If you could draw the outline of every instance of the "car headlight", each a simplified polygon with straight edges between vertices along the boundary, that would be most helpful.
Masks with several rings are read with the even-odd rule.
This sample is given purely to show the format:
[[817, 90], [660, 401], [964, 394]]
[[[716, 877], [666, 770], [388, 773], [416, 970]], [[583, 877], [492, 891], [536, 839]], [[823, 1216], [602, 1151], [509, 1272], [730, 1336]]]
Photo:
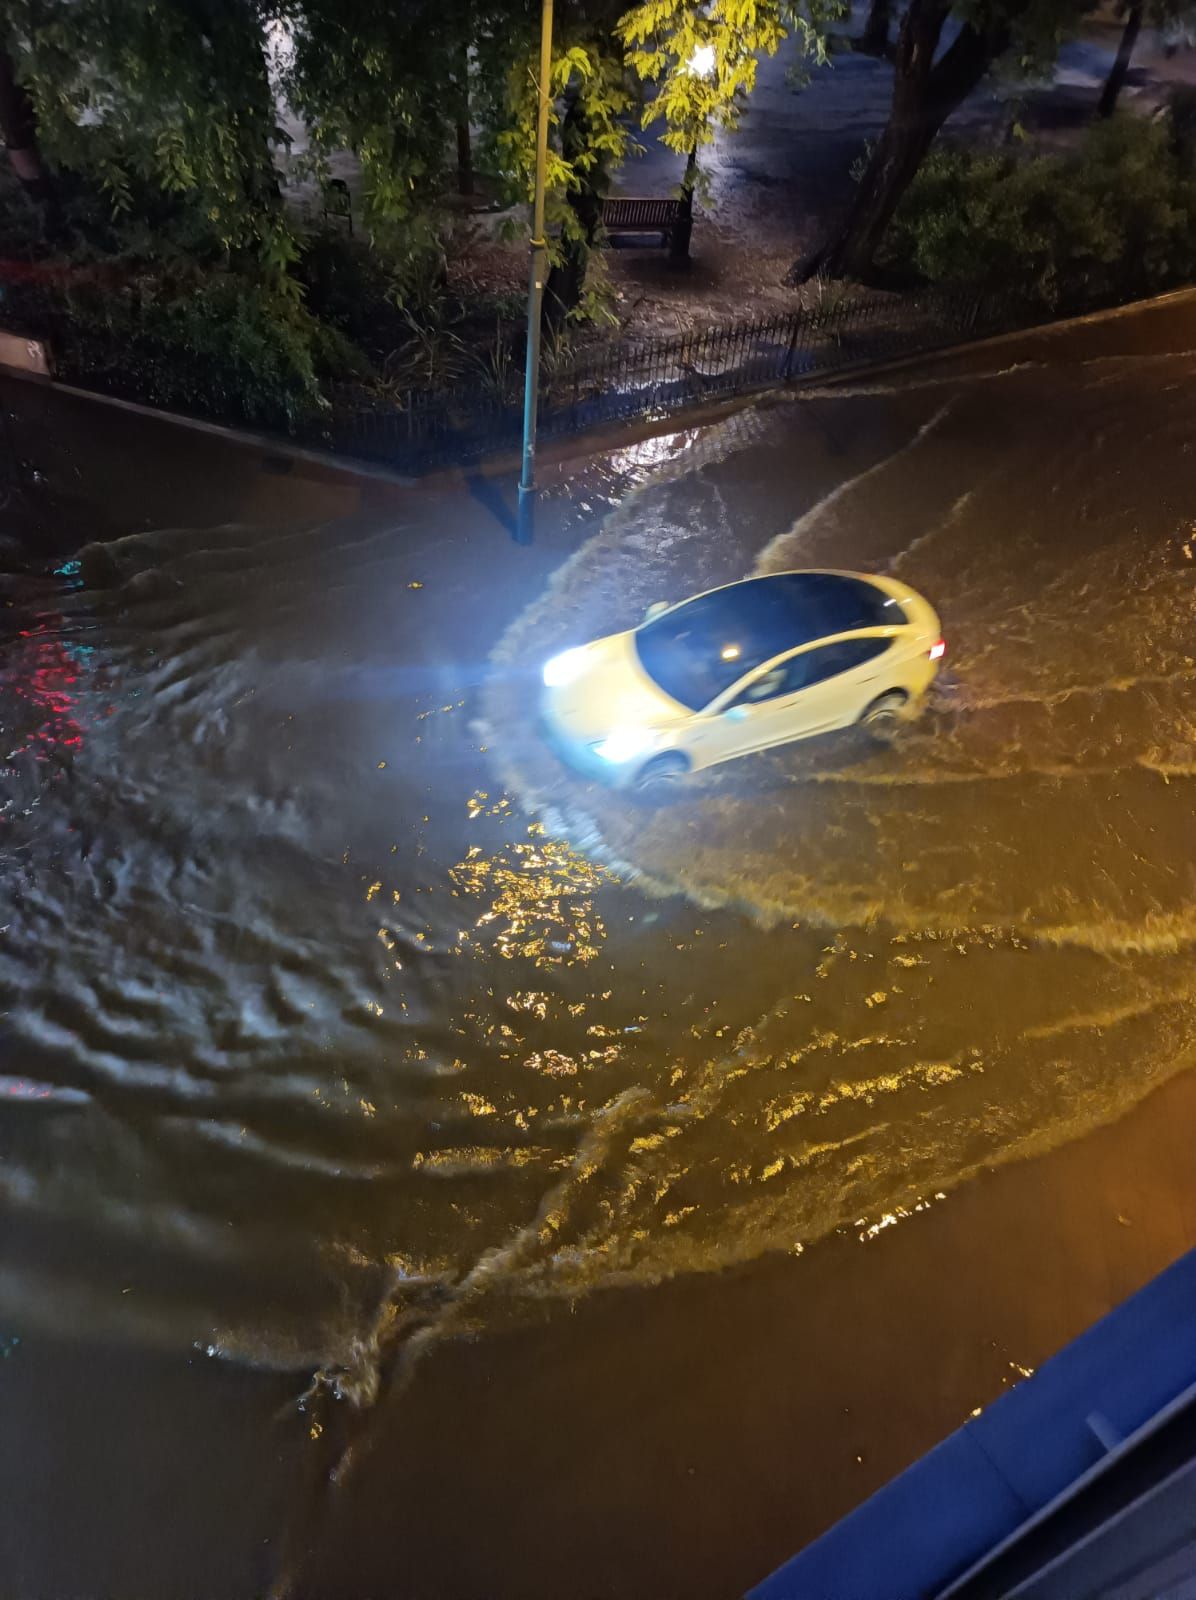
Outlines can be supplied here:
[[583, 670], [586, 654], [585, 647], [576, 647], [565, 651], [549, 659], [545, 664], [542, 671], [543, 681], [546, 686], [551, 688], [563, 686], [575, 680]]
[[642, 727], [630, 726], [613, 730], [606, 738], [594, 745], [595, 752], [602, 758], [612, 763], [627, 762], [651, 746], [654, 736], [652, 730]]

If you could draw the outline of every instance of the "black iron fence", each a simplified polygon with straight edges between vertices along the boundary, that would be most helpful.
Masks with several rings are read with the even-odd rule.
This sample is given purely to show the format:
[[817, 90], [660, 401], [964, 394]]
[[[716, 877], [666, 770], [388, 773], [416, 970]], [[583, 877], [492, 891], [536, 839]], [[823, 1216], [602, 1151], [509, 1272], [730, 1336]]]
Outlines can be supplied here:
[[[996, 295], [937, 291], [908, 295], [858, 293], [829, 286], [815, 305], [775, 315], [650, 339], [617, 339], [548, 357], [541, 375], [539, 418], [541, 436], [552, 439], [605, 424], [669, 414], [689, 407], [926, 351], [1036, 320], [1025, 307]], [[475, 381], [445, 390], [421, 390], [383, 396], [364, 388], [337, 388], [323, 414], [288, 431], [306, 442], [410, 472], [471, 461], [518, 446], [521, 431], [522, 361], [517, 345], [503, 342], [492, 362], [479, 362]], [[227, 421], [246, 420], [245, 387], [253, 388], [253, 372], [216, 373], [211, 362], [187, 349], [99, 336], [71, 325], [60, 304], [42, 328], [14, 326], [13, 331], [47, 333], [63, 379], [112, 394]]]
[[[997, 295], [932, 292], [914, 296], [843, 294], [814, 307], [728, 325], [703, 328], [660, 339], [614, 341], [547, 364], [542, 376], [539, 407], [540, 434], [552, 438], [615, 422], [666, 415], [684, 408], [931, 350], [1030, 321], [1024, 309]], [[472, 459], [517, 445], [521, 428], [520, 391], [511, 383], [485, 391], [408, 395], [386, 404], [344, 394], [335, 398], [331, 414], [317, 429], [319, 440], [340, 451], [412, 470]]]

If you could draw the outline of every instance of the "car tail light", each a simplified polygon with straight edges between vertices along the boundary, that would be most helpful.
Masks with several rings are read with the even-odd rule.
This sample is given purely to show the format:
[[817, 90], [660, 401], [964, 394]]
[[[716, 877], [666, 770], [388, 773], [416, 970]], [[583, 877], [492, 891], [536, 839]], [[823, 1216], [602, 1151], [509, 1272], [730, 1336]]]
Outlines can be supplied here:
[[936, 661], [945, 656], [946, 646], [945, 640], [941, 639], [930, 647], [929, 652], [929, 660]]

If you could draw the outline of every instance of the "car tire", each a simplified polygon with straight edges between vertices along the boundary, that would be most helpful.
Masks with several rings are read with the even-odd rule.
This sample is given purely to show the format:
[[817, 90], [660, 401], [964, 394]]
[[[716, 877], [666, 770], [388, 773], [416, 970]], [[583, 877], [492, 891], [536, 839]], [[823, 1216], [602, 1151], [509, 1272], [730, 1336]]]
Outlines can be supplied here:
[[633, 777], [632, 786], [637, 792], [651, 796], [662, 796], [674, 789], [690, 770], [689, 763], [685, 756], [676, 751], [661, 753], [645, 763]]
[[892, 742], [908, 719], [908, 695], [903, 690], [896, 690], [885, 693], [873, 700], [860, 716], [859, 724], [872, 738], [885, 743]]

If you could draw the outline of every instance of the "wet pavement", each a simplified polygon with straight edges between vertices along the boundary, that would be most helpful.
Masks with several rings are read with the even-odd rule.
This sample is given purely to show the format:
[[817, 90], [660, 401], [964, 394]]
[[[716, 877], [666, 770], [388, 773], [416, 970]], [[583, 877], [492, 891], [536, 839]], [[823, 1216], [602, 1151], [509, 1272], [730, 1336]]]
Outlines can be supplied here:
[[[854, 193], [852, 174], [883, 129], [891, 111], [893, 73], [888, 63], [846, 49], [845, 38], [862, 32], [868, 7], [857, 4], [826, 66], [811, 70], [793, 37], [758, 65], [756, 82], [735, 131], [720, 131], [700, 155], [702, 182], [688, 274], [677, 274], [660, 249], [619, 247], [608, 253], [621, 313], [666, 335], [689, 321], [721, 322], [793, 308], [797, 294], [783, 282], [790, 267], [822, 245]], [[992, 145], [1027, 136], [1040, 151], [1073, 147], [1089, 127], [1120, 41], [1123, 24], [1109, 10], [1087, 18], [1079, 36], [1061, 41], [1054, 70], [1046, 79], [1019, 80], [1010, 63], [988, 78], [949, 118], [942, 136], [946, 142]], [[1171, 56], [1156, 29], [1142, 31], [1119, 105], [1128, 114], [1152, 116], [1196, 81], [1196, 52], [1180, 41]], [[643, 153], [630, 157], [615, 179], [623, 194], [665, 195], [681, 184], [685, 162], [659, 142], [659, 123], [639, 135]]]
[[[756, 84], [734, 132], [720, 132], [701, 155], [711, 188], [706, 208], [713, 222], [736, 231], [806, 243], [811, 225], [817, 233], [845, 205], [852, 191], [851, 169], [884, 127], [891, 109], [893, 73], [887, 62], [849, 51], [845, 39], [863, 32], [868, 6], [856, 5], [825, 66], [810, 69], [793, 37], [758, 65]], [[1061, 40], [1053, 71], [1043, 78], [1019, 79], [1011, 63], [985, 81], [949, 118], [942, 133], [945, 141], [1001, 141], [1015, 123], [1043, 147], [1076, 139], [1090, 125], [1120, 42], [1122, 23], [1108, 15], [1088, 18], [1079, 36]], [[1170, 57], [1157, 30], [1143, 30], [1120, 101], [1121, 109], [1149, 116], [1165, 106], [1172, 93], [1196, 80], [1196, 56], [1190, 43], [1179, 44]], [[659, 143], [652, 126], [641, 158], [629, 161], [618, 182], [626, 192], [663, 193], [680, 182], [685, 162]]]
[[[9, 530], [56, 542], [45, 561], [6, 548], [0, 677], [1, 1045], [0, 1384], [19, 1408], [18, 1436], [61, 1441], [47, 1475], [103, 1454], [77, 1403], [81, 1373], [106, 1391], [95, 1418], [133, 1418], [115, 1507], [72, 1541], [54, 1540], [33, 1480], [11, 1482], [3, 1562], [17, 1593], [252, 1594], [277, 1577], [295, 1593], [448, 1595], [557, 1595], [578, 1563], [593, 1575], [567, 1593], [722, 1595], [747, 1582], [1196, 1237], [1176, 1140], [1192, 1123], [1193, 771], [1196, 308], [1187, 303], [760, 406], [551, 466], [539, 544], [516, 550], [492, 510], [495, 486], [449, 479], [408, 489], [283, 462], [8, 383]], [[925, 592], [945, 619], [950, 663], [924, 721], [888, 751], [841, 736], [710, 771], [666, 808], [610, 793], [566, 774], [533, 736], [537, 668], [550, 650], [637, 619], [649, 602], [781, 565], [890, 570]], [[1083, 1174], [1117, 1167], [1119, 1116], [1137, 1129], [1173, 1078], [1151, 1203], [1117, 1208]], [[205, 1489], [189, 1507], [164, 1494], [173, 1417]], [[1125, 1261], [1114, 1274], [1074, 1245], [1111, 1227]], [[969, 1304], [943, 1310], [943, 1271], [967, 1286]], [[236, 1508], [213, 1530], [223, 1480]]]

